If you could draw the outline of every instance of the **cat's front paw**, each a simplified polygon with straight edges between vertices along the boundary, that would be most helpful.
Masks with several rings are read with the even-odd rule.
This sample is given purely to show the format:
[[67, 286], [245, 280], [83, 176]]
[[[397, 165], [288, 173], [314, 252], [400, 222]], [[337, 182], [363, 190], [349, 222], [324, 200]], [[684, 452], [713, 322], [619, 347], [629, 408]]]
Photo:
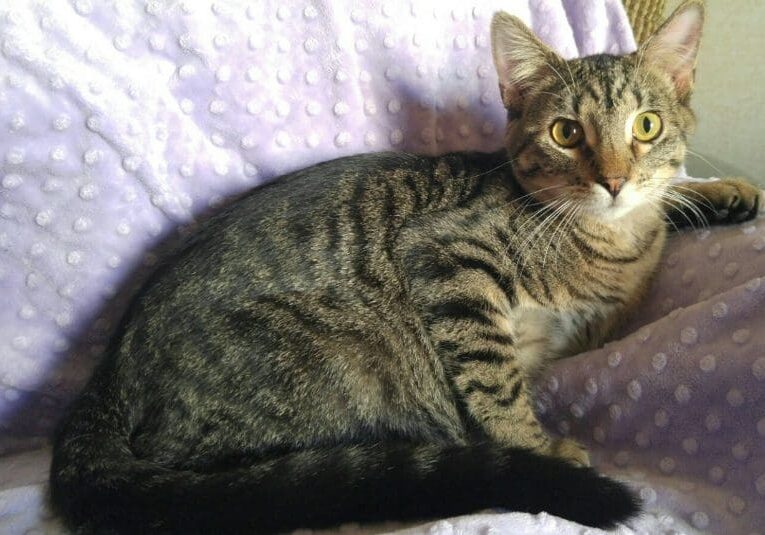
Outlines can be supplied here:
[[745, 221], [752, 219], [756, 216], [761, 205], [762, 190], [742, 178], [726, 178], [706, 184], [707, 188], [700, 192], [714, 208], [713, 216], [716, 221], [733, 223]]
[[759, 188], [740, 178], [724, 178], [713, 182], [696, 182], [690, 187], [691, 191], [686, 194], [687, 198], [695, 202], [706, 214], [710, 218], [709, 222], [732, 223], [739, 223], [756, 217], [762, 203], [762, 193]]
[[667, 213], [675, 228], [721, 223], [738, 223], [752, 219], [757, 216], [759, 210], [763, 203], [763, 192], [756, 186], [744, 179], [736, 178], [725, 178], [720, 180], [679, 183], [673, 186]]

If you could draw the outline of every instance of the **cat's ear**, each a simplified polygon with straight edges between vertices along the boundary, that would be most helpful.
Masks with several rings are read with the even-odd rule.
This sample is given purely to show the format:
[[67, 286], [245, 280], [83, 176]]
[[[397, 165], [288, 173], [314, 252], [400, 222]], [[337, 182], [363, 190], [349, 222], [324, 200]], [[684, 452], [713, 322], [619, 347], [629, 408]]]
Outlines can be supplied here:
[[497, 12], [493, 17], [491, 25], [491, 38], [493, 59], [497, 71], [502, 99], [506, 108], [512, 112], [520, 112], [523, 106], [523, 100], [529, 90], [539, 78], [547, 74], [551, 74], [559, 67], [563, 68], [563, 59], [538, 39], [534, 34], [520, 19], [505, 12]]
[[664, 71], [671, 77], [680, 100], [686, 100], [690, 95], [694, 80], [694, 74], [704, 19], [704, 5], [702, 0], [689, 0], [682, 3], [652, 36], [648, 39], [639, 52], [643, 62], [647, 62]]

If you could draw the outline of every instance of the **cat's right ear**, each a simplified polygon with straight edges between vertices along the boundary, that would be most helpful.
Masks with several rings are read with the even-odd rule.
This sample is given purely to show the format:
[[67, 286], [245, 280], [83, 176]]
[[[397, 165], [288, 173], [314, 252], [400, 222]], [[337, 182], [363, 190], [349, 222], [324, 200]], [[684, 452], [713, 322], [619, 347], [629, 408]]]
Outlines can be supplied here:
[[527, 92], [542, 76], [557, 69], [556, 65], [562, 66], [563, 59], [538, 39], [530, 29], [518, 18], [505, 12], [500, 11], [494, 14], [491, 25], [492, 54], [499, 81], [500, 91], [504, 105], [512, 114], [521, 112]]

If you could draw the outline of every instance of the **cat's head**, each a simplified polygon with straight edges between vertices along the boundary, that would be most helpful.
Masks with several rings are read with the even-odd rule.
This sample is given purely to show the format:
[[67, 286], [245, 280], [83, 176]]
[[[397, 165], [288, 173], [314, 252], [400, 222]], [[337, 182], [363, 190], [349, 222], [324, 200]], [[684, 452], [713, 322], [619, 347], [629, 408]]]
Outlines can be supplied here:
[[492, 48], [503, 101], [509, 113], [506, 141], [516, 178], [526, 191], [542, 203], [572, 206], [609, 222], [627, 216], [637, 208], [657, 205], [685, 157], [687, 138], [694, 128], [694, 117], [689, 104], [704, 14], [702, 0], [691, 0], [683, 3], [659, 29], [637, 52], [624, 56], [600, 55], [566, 61], [544, 44], [517, 18], [502, 12], [495, 14], [491, 25]]

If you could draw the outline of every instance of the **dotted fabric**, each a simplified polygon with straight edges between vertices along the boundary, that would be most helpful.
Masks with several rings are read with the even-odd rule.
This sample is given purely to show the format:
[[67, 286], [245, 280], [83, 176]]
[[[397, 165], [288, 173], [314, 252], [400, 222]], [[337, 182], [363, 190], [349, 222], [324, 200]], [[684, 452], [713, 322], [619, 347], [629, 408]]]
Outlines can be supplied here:
[[[43, 445], [63, 408], [86, 381], [132, 291], [161, 255], [160, 240], [191, 230], [195, 218], [234, 195], [288, 171], [350, 153], [389, 149], [431, 153], [463, 149], [493, 149], [500, 146], [504, 119], [488, 47], [488, 23], [492, 12], [502, 7], [520, 16], [564, 56], [633, 51], [635, 43], [618, 0], [441, 1], [391, 2], [242, 2], [26, 1], [0, 2], [0, 334], [0, 454]], [[684, 531], [683, 520], [701, 529], [728, 533], [756, 531], [763, 520], [763, 404], [758, 393], [764, 379], [761, 276], [765, 268], [765, 236], [758, 224], [676, 237], [648, 303], [623, 338], [604, 349], [556, 365], [540, 394], [540, 410], [551, 427], [575, 435], [596, 446], [595, 459], [606, 470], [636, 479], [651, 508], [672, 510], [683, 517], [654, 516], [651, 532]], [[30, 528], [57, 530], [40, 507], [47, 457], [44, 451], [0, 460], [0, 531], [14, 533]], [[580, 533], [581, 529], [545, 515], [503, 515], [442, 522], [421, 530], [522, 533], [521, 526], [536, 526], [537, 532]]]

